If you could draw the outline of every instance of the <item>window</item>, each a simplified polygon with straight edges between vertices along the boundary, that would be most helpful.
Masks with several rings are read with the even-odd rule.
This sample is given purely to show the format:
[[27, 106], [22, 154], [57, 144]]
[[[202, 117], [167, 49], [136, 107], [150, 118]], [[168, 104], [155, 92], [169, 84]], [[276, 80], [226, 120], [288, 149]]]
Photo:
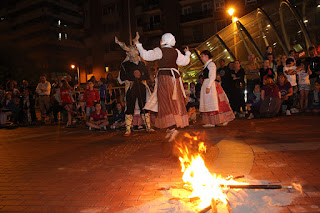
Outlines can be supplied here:
[[210, 3], [208, 2], [204, 2], [206, 3], [202, 3], [202, 12], [206, 12], [209, 11], [210, 5]]
[[65, 35], [65, 39], [68, 39], [68, 36], [66, 32]]
[[192, 13], [192, 8], [189, 6], [185, 7], [183, 7], [182, 10], [182, 15], [188, 15]]
[[225, 1], [223, 0], [215, 0], [214, 3], [215, 9], [216, 11], [221, 10], [223, 10], [225, 7]]
[[107, 15], [108, 13], [108, 7], [107, 6], [103, 6], [103, 15]]
[[58, 36], [58, 40], [61, 41], [62, 37], [62, 33], [59, 33]]
[[257, 0], [246, 0], [245, 3], [247, 5], [257, 4]]
[[61, 22], [61, 20], [58, 20], [58, 25], [60, 28]]
[[116, 9], [115, 5], [106, 5], [104, 6], [103, 7], [103, 15], [110, 15], [114, 13]]

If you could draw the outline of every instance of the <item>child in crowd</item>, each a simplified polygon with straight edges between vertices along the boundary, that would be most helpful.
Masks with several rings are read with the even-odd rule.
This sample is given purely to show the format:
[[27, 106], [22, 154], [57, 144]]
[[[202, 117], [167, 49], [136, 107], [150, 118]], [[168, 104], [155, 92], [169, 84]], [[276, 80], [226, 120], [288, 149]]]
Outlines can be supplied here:
[[5, 95], [5, 98], [0, 109], [0, 123], [1, 125], [5, 125], [7, 121], [7, 117], [11, 115], [15, 116], [16, 109], [16, 105], [13, 100], [11, 92], [7, 92]]
[[307, 63], [305, 62], [297, 61], [297, 65], [299, 69], [300, 67], [300, 71], [297, 72], [298, 78], [298, 83], [300, 94], [300, 111], [303, 112], [307, 108], [308, 104], [308, 100], [309, 92], [311, 87], [310, 84], [309, 75], [313, 74], [312, 73]]
[[247, 103], [247, 108], [249, 115], [248, 119], [252, 119], [258, 115], [260, 110], [261, 102], [262, 104], [261, 97], [261, 91], [260, 84], [256, 84], [254, 90], [252, 91], [254, 92], [249, 95]]
[[291, 113], [297, 113], [300, 111], [296, 109], [297, 101], [297, 90], [298, 92], [297, 86], [297, 82], [296, 77], [297, 71], [299, 71], [295, 65], [295, 61], [293, 58], [289, 57], [286, 61], [286, 65], [283, 69], [284, 73], [287, 78], [287, 79], [290, 83], [293, 89], [293, 108], [290, 109]]
[[274, 82], [272, 78], [268, 77], [267, 76], [266, 85], [263, 86], [261, 90], [261, 97], [262, 103], [260, 109], [260, 115], [263, 117], [274, 117], [279, 112], [281, 104], [281, 95], [278, 87]]
[[261, 67], [259, 71], [260, 75], [260, 81], [262, 84], [264, 77], [265, 76], [269, 77], [273, 79], [275, 76], [274, 72], [273, 71], [270, 67], [270, 61], [268, 59], [264, 60], [264, 61], [262, 69]]
[[95, 107], [94, 106], [95, 103], [99, 102], [100, 98], [99, 93], [94, 87], [94, 83], [90, 81], [88, 83], [88, 88], [85, 92], [83, 98], [86, 102], [86, 112], [87, 122], [90, 119], [91, 115], [91, 114], [94, 110]]
[[97, 129], [98, 130], [102, 130], [100, 129], [106, 130], [109, 123], [107, 115], [102, 109], [101, 111], [101, 105], [100, 103], [96, 103], [95, 106], [95, 111], [92, 112], [90, 116], [90, 120], [87, 122], [86, 123], [87, 126], [89, 126], [89, 130]]
[[314, 90], [312, 90], [309, 94], [309, 105], [307, 109], [305, 110], [310, 112], [312, 109], [312, 112], [319, 113], [320, 111], [320, 79], [319, 79], [315, 82], [314, 86]]
[[112, 120], [113, 124], [111, 125], [111, 129], [117, 129], [123, 127], [125, 127], [125, 113], [121, 104], [122, 103], [118, 103], [116, 104], [116, 108], [113, 112], [113, 115]]
[[109, 83], [107, 86], [106, 101], [106, 110], [110, 113], [112, 112], [116, 105], [116, 100], [117, 102], [115, 92], [113, 89], [113, 84]]
[[60, 89], [60, 91], [61, 103], [64, 108], [67, 112], [68, 116], [66, 117], [68, 118], [66, 127], [68, 128], [73, 127], [72, 122], [72, 115], [74, 114], [73, 107], [74, 100], [72, 94], [72, 89], [71, 87], [66, 80], [63, 80], [62, 85]]
[[291, 113], [290, 111], [292, 107], [293, 103], [293, 89], [285, 74], [281, 73], [278, 77], [278, 82], [277, 84], [279, 88], [281, 95], [281, 104], [283, 113], [286, 109], [286, 115], [290, 117]]

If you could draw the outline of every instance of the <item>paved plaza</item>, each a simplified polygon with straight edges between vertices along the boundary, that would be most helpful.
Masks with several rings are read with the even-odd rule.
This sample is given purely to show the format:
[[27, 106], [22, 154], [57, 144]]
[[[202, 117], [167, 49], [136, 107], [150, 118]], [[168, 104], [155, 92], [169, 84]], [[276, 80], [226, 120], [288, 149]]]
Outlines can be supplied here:
[[[158, 208], [159, 204], [164, 205], [166, 193], [158, 190], [160, 187], [173, 185], [182, 181], [179, 161], [170, 151], [170, 145], [165, 138], [166, 134], [165, 130], [159, 130], [155, 133], [147, 134], [143, 131], [134, 132], [131, 137], [123, 137], [121, 131], [92, 132], [85, 128], [68, 129], [55, 126], [43, 126], [45, 127], [22, 128], [9, 130], [5, 129], [0, 129], [0, 212], [78, 212], [89, 213], [112, 212], [180, 212], [174, 207]], [[199, 123], [180, 131], [189, 133], [201, 131], [205, 131], [207, 138], [208, 151], [205, 157], [207, 165], [211, 172], [226, 175], [242, 175], [251, 180], [260, 181], [261, 183], [289, 185], [297, 183], [302, 185], [302, 193], [285, 190], [271, 191], [263, 190], [257, 191], [267, 205], [267, 198], [276, 199], [277, 194], [270, 193], [285, 193], [286, 202], [279, 201], [279, 205], [269, 202], [269, 206], [274, 206], [272, 211], [266, 210], [265, 212], [320, 212], [320, 117], [313, 115], [281, 117], [269, 119], [245, 120], [235, 120], [226, 127], [218, 127], [210, 129], [203, 129]], [[254, 198], [249, 195], [242, 202], [260, 203], [257, 193]], [[252, 207], [250, 212], [263, 212], [258, 207]], [[233, 212], [242, 212], [236, 206]]]

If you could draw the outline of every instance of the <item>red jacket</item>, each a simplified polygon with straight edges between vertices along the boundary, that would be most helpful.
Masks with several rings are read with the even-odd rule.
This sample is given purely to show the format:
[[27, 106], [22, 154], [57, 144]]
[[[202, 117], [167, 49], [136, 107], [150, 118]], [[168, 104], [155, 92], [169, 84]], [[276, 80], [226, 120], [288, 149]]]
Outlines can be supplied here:
[[87, 89], [85, 92], [83, 97], [86, 102], [86, 106], [88, 107], [92, 107], [94, 106], [94, 102], [98, 102], [100, 99], [99, 93], [96, 89], [92, 89], [94, 90]]

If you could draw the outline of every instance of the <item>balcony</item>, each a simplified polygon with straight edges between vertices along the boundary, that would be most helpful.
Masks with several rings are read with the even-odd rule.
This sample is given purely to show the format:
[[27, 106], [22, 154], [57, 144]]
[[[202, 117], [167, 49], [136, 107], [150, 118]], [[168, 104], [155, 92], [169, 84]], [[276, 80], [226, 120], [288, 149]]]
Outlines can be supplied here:
[[181, 15], [181, 22], [184, 23], [193, 21], [198, 20], [199, 20], [211, 17], [213, 16], [212, 11], [213, 10], [206, 10], [208, 11], [203, 11], [195, 13], [193, 13], [185, 15]]

